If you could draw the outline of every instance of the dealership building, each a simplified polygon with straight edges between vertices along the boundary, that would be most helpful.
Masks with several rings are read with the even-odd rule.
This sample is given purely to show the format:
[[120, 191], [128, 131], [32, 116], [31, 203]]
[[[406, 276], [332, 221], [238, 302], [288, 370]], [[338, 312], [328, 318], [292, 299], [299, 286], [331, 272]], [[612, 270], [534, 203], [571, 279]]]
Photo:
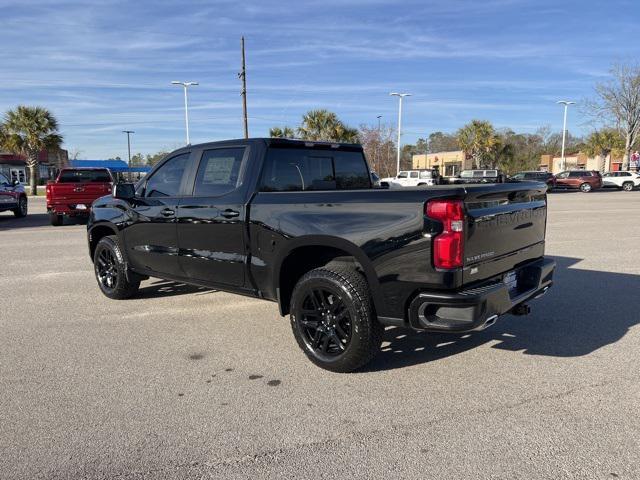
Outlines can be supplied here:
[[[17, 180], [22, 184], [28, 184], [30, 176], [29, 170], [26, 164], [24, 157], [7, 151], [0, 151], [0, 172], [12, 180]], [[42, 184], [48, 180], [54, 178], [56, 171], [68, 164], [68, 152], [63, 149], [50, 151], [44, 150], [40, 152], [39, 159], [39, 177]]]

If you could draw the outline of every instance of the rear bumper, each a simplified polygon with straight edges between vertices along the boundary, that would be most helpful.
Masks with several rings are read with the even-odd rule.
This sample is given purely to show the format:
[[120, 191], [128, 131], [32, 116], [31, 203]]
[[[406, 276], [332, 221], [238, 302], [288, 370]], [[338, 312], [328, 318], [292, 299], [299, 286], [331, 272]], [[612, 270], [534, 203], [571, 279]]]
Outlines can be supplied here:
[[[88, 216], [90, 212], [93, 199], [86, 202], [80, 201], [72, 201], [63, 203], [59, 203], [47, 204], [47, 211], [52, 212], [58, 214], [72, 216]], [[77, 208], [79, 205], [84, 205], [86, 209]]]
[[555, 261], [547, 258], [541, 258], [516, 269], [517, 287], [511, 291], [501, 278], [494, 279], [473, 288], [452, 293], [444, 292], [419, 292], [410, 304], [408, 314], [410, 326], [416, 329], [431, 331], [463, 332], [483, 329], [494, 323], [498, 316], [508, 313], [518, 306], [531, 299], [541, 296], [552, 286]]

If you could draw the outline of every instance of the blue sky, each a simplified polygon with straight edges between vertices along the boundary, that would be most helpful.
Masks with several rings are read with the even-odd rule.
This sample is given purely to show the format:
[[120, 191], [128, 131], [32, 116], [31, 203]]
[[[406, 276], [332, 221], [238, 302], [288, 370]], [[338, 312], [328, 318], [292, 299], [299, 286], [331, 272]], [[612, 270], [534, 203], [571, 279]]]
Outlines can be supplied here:
[[[636, 1], [431, 0], [394, 2], [381, 0], [241, 1], [103, 1], [99, 2], [0, 0], [0, 111], [4, 111], [18, 104], [38, 104], [50, 108], [59, 118], [67, 149], [81, 151], [80, 158], [126, 157], [126, 129], [134, 130], [132, 151], [146, 153], [179, 147], [184, 141], [183, 99], [181, 88], [168, 85], [173, 80], [200, 81], [190, 92], [191, 143], [242, 136], [242, 119], [238, 80], [240, 35], [246, 35], [247, 48], [250, 130], [251, 136], [266, 136], [273, 125], [298, 125], [301, 114], [314, 107], [331, 109], [350, 125], [377, 124], [376, 115], [395, 126], [398, 100], [387, 95], [391, 91], [412, 92], [405, 104], [403, 121], [404, 143], [438, 130], [452, 132], [473, 118], [488, 119], [498, 126], [531, 133], [544, 124], [560, 131], [562, 116], [556, 99], [580, 100], [592, 96], [594, 83], [606, 80], [611, 62], [637, 60], [640, 55], [640, 3]], [[570, 112], [569, 129], [576, 134], [590, 131], [578, 109]]]

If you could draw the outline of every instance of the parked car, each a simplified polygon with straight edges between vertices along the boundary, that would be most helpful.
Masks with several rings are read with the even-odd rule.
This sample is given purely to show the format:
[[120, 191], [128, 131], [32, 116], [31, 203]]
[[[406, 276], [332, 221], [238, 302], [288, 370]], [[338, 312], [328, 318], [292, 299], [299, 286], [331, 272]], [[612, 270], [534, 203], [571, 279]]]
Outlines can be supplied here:
[[549, 191], [555, 187], [556, 183], [556, 178], [552, 173], [544, 171], [522, 171], [524, 172], [519, 172], [509, 178], [513, 181], [538, 181], [546, 183]]
[[414, 187], [419, 186], [434, 185], [438, 183], [438, 173], [434, 170], [408, 170], [398, 172], [398, 175], [394, 177], [389, 177], [381, 179], [381, 184], [386, 187], [392, 188], [405, 187]]
[[626, 191], [631, 191], [636, 187], [640, 186], [640, 174], [628, 171], [615, 171], [611, 172], [607, 172], [602, 176], [603, 184], [603, 188], [617, 188]]
[[474, 170], [464, 170], [456, 177], [449, 181], [455, 184], [466, 184], [489, 183], [503, 183], [506, 179], [506, 175], [501, 170], [493, 169], [478, 169]]
[[602, 175], [597, 171], [579, 170], [573, 170], [571, 171], [565, 171], [556, 175], [556, 188], [561, 189], [578, 189], [583, 192], [587, 193], [595, 189], [598, 189], [602, 187], [603, 183]]
[[4, 174], [0, 173], [0, 212], [8, 211], [12, 211], [17, 218], [25, 217], [28, 212], [28, 199], [24, 187], [20, 184], [18, 180], [10, 181]]
[[459, 332], [486, 329], [502, 314], [527, 314], [529, 301], [545, 293], [551, 285], [555, 262], [544, 256], [546, 217], [546, 186], [536, 182], [507, 183], [499, 185], [444, 185], [426, 189], [374, 189], [363, 151], [360, 145], [310, 142], [271, 138], [226, 141], [187, 146], [170, 154], [137, 184], [116, 184], [113, 194], [94, 201], [88, 224], [88, 247], [101, 293], [112, 299], [124, 299], [135, 295], [143, 278], [155, 277], [209, 287], [277, 302], [282, 315], [289, 314], [294, 336], [308, 358], [322, 368], [339, 372], [349, 372], [369, 362], [379, 349], [385, 324], [437, 332]]
[[46, 203], [51, 225], [56, 226], [63, 225], [63, 219], [66, 215], [70, 217], [79, 216], [88, 216], [94, 200], [112, 192], [114, 180], [109, 170], [105, 168], [66, 168], [61, 170], [53, 182], [48, 182], [46, 186]]

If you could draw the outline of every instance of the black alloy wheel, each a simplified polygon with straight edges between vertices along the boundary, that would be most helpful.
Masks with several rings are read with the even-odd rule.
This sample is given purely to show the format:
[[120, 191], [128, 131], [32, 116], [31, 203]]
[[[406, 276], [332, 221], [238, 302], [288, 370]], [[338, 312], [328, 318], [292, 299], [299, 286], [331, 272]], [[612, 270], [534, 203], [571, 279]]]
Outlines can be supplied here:
[[332, 262], [323, 267], [317, 268], [308, 272], [299, 279], [291, 295], [290, 315], [292, 329], [298, 344], [308, 358], [315, 364], [324, 369], [336, 372], [351, 372], [365, 365], [379, 352], [384, 328], [378, 321], [374, 309], [370, 289], [363, 274], [349, 264], [345, 265], [339, 262]]
[[96, 259], [96, 271], [97, 279], [104, 288], [112, 290], [115, 286], [117, 281], [118, 273], [117, 265], [115, 257], [113, 253], [110, 249], [102, 249]]
[[303, 332], [305, 344], [319, 356], [335, 357], [345, 351], [351, 341], [352, 331], [352, 324], [351, 315], [347, 306], [339, 294], [324, 287], [308, 288], [305, 294], [302, 306], [300, 322]]
[[114, 299], [126, 299], [131, 297], [138, 291], [140, 284], [140, 277], [128, 269], [116, 236], [106, 236], [100, 239], [96, 246], [94, 254], [94, 267], [96, 279], [103, 294], [108, 297]]

